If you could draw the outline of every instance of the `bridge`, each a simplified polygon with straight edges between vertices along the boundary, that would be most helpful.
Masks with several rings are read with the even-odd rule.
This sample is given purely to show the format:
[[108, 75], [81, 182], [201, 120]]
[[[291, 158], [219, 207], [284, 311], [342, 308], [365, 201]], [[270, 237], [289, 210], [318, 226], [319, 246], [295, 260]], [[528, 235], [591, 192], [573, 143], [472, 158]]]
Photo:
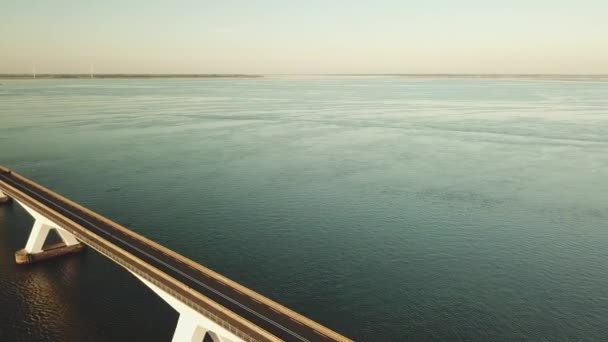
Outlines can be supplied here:
[[[16, 253], [17, 263], [28, 263], [80, 250], [85, 245], [95, 250], [127, 270], [180, 313], [172, 342], [192, 341], [201, 341], [207, 333], [215, 342], [260, 341], [352, 341], [347, 338], [187, 258], [144, 237], [44, 187], [5, 167], [0, 166], [0, 203], [11, 198], [25, 209], [35, 220], [31, 233], [24, 249]], [[44, 245], [50, 230], [55, 230], [63, 242], [45, 249]]]

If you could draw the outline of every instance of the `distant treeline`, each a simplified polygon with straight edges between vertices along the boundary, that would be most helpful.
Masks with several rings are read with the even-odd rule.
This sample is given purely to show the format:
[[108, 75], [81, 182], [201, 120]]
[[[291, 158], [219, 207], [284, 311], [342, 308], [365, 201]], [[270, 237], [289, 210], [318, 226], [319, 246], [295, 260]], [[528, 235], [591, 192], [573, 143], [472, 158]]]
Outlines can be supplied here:
[[567, 78], [607, 78], [608, 74], [323, 74], [326, 76], [359, 76], [366, 77], [364, 76], [389, 77], [429, 77], [452, 78], [560, 78], [558, 79]]
[[[608, 75], [586, 75], [566, 74], [562, 75], [556, 74], [305, 74], [301, 75], [297, 74], [284, 74], [282, 75], [265, 75], [268, 76], [315, 76], [348, 77], [393, 77], [416, 78], [482, 78], [493, 79], [510, 78], [533, 79], [566, 80], [608, 80]], [[92, 76], [89, 74], [36, 74], [35, 79], [88, 79], [92, 78], [101, 79], [140, 79], [163, 78], [167, 79], [174, 78], [254, 78], [265, 77], [264, 75], [248, 74], [93, 74]], [[0, 79], [32, 79], [35, 77], [31, 74], [0, 74]]]
[[[101, 78], [103, 79], [108, 78], [250, 78], [263, 77], [260, 75], [234, 74], [95, 74], [91, 76], [90, 74], [36, 74], [35, 79], [78, 79]], [[35, 77], [31, 74], [0, 74], [0, 78], [5, 79], [31, 79]]]

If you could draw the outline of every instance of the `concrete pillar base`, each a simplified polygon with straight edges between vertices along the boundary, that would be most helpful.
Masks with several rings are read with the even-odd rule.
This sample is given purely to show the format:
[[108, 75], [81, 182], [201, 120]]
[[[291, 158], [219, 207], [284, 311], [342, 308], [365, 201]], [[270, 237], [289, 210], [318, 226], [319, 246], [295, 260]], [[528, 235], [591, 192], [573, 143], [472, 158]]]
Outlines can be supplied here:
[[20, 250], [15, 253], [15, 260], [17, 264], [29, 264], [52, 258], [61, 256], [63, 255], [81, 252], [84, 250], [84, 244], [80, 243], [75, 244], [67, 246], [62, 242], [47, 247], [40, 252], [36, 253], [29, 253], [24, 249]]

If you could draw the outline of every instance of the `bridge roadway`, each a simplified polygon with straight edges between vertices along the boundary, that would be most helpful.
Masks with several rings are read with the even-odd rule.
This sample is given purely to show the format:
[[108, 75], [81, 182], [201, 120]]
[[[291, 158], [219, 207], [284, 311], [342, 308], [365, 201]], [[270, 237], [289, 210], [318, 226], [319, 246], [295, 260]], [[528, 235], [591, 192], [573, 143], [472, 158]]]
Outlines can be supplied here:
[[[102, 251], [106, 249], [115, 251], [113, 259], [119, 259], [124, 264], [162, 285], [169, 288], [193, 305], [195, 310], [201, 308], [216, 315], [220, 325], [229, 325], [252, 340], [274, 340], [273, 336], [283, 341], [350, 341], [349, 339], [254, 292], [198, 264], [145, 238], [55, 193], [4, 167], [0, 167], [0, 189], [10, 196], [42, 211], [57, 222], [67, 226], [62, 226], [86, 244], [102, 243], [104, 247], [94, 249]], [[129, 256], [134, 256], [134, 261], [121, 257], [121, 252]], [[209, 299], [219, 305], [209, 305]], [[199, 296], [191, 295], [192, 291], [197, 292]], [[262, 332], [256, 331], [255, 327], [262, 328]], [[96, 243], [87, 243], [96, 239]], [[253, 330], [248, 322], [254, 325]], [[88, 234], [83, 228], [93, 234]], [[158, 276], [158, 272], [165, 274]]]

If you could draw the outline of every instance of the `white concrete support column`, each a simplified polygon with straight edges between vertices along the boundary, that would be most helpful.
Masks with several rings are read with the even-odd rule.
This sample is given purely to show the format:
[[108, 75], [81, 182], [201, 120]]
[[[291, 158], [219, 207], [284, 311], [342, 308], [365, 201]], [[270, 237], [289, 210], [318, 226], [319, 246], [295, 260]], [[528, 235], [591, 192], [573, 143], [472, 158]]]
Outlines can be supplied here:
[[79, 242], [74, 236], [74, 235], [67, 231], [61, 228], [57, 227], [56, 230], [59, 236], [66, 246], [70, 246], [78, 244]]
[[36, 219], [33, 226], [27, 242], [25, 247], [25, 251], [30, 254], [33, 254], [41, 252], [47, 237], [50, 231], [51, 227], [45, 224], [40, 220]]
[[172, 342], [201, 342], [206, 333], [212, 338], [214, 342], [243, 342], [245, 341], [201, 314], [195, 311], [180, 301], [148, 281], [131, 272], [136, 277], [164, 300], [179, 313], [179, 317]]
[[171, 342], [198, 342], [202, 341], [207, 331], [198, 325], [198, 323], [193, 318], [186, 315], [179, 314], [178, 322]]

